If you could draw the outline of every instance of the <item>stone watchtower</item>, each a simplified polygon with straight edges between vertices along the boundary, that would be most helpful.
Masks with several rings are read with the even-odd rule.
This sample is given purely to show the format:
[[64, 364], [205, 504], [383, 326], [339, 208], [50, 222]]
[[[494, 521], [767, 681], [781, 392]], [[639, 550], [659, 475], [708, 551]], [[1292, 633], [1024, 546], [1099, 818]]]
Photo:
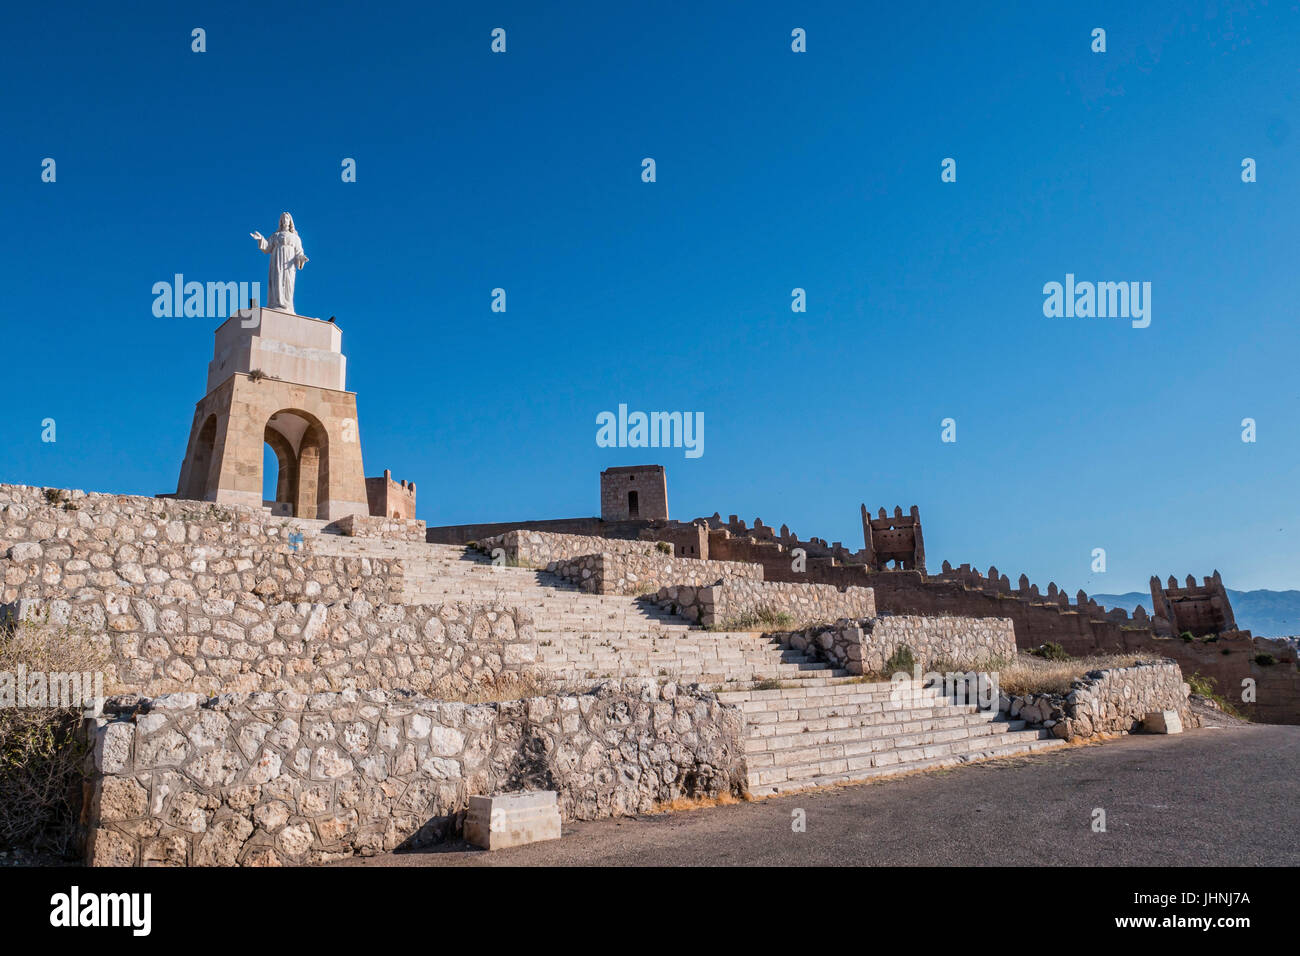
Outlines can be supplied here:
[[[366, 483], [363, 474], [355, 393], [345, 390], [346, 359], [341, 352], [341, 329], [334, 323], [255, 305], [237, 312], [216, 330], [214, 356], [208, 367], [207, 394], [197, 405], [175, 497], [260, 507], [269, 504], [273, 513], [332, 520], [351, 514], [369, 514]], [[272, 447], [280, 465], [274, 502], [262, 501], [264, 445]]]
[[1150, 587], [1153, 605], [1153, 627], [1157, 634], [1175, 636], [1187, 633], [1197, 636], [1236, 632], [1237, 628], [1230, 600], [1220, 574], [1216, 569], [1212, 575], [1204, 578], [1200, 586], [1192, 575], [1187, 576], [1185, 586], [1179, 587], [1176, 577], [1170, 576], [1166, 587], [1162, 585], [1158, 576], [1151, 576]]
[[600, 473], [601, 517], [603, 521], [653, 520], [667, 520], [669, 516], [666, 495], [666, 474], [663, 465], [638, 466], [609, 468]]
[[908, 515], [903, 515], [901, 508], [896, 506], [893, 517], [887, 516], [885, 509], [880, 507], [877, 517], [873, 519], [863, 503], [861, 511], [867, 565], [877, 571], [886, 570], [890, 562], [895, 562], [896, 568], [919, 571], [925, 575], [925, 557], [922, 530], [918, 507], [913, 504]]

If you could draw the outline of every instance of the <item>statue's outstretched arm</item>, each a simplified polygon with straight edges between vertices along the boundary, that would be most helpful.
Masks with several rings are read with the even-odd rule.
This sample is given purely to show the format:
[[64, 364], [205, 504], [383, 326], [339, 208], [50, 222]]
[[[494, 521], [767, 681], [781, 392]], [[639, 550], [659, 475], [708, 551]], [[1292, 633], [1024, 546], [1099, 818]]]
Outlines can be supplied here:
[[265, 253], [270, 253], [270, 245], [267, 239], [260, 234], [260, 232], [255, 231], [249, 234], [253, 238], [258, 241], [259, 250]]

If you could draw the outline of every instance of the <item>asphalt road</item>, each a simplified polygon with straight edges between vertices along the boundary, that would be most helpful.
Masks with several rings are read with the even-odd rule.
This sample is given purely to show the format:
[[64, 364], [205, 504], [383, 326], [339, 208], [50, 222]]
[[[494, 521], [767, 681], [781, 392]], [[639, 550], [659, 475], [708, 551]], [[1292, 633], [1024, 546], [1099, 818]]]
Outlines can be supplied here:
[[[1153, 866], [1300, 865], [1300, 726], [1248, 725], [1190, 731], [1176, 736], [1130, 736], [1102, 743], [830, 790], [814, 791], [735, 805], [623, 819], [567, 824], [561, 840], [487, 853], [457, 842], [427, 851], [344, 861], [348, 866], [403, 866], [872, 865], [1149, 865]], [[1093, 831], [1094, 809], [1105, 810], [1106, 833]], [[806, 832], [791, 831], [796, 809], [806, 813]]]

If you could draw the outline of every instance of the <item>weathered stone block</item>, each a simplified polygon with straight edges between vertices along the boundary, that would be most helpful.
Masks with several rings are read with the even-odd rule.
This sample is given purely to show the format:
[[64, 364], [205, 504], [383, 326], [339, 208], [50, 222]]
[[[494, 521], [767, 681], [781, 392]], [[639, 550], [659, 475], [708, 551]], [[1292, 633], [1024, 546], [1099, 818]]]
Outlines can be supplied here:
[[561, 834], [561, 824], [556, 791], [536, 791], [532, 792], [487, 796], [471, 796], [465, 823], [465, 839], [470, 843], [488, 850], [493, 850], [559, 838]]
[[1159, 734], [1175, 734], [1183, 732], [1182, 720], [1176, 710], [1161, 710], [1148, 713], [1142, 721], [1142, 731], [1146, 733]]

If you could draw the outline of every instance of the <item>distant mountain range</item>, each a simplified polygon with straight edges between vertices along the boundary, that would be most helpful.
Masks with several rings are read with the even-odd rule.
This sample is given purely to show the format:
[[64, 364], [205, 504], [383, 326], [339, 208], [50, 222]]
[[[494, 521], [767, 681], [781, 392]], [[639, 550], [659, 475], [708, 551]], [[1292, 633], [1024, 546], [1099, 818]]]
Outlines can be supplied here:
[[[1252, 631], [1256, 637], [1279, 637], [1300, 635], [1300, 590], [1277, 591], [1262, 589], [1243, 592], [1227, 589], [1238, 628]], [[1118, 607], [1131, 612], [1141, 603], [1149, 614], [1152, 610], [1150, 593], [1129, 592], [1122, 594], [1096, 594], [1090, 596], [1107, 609]]]

